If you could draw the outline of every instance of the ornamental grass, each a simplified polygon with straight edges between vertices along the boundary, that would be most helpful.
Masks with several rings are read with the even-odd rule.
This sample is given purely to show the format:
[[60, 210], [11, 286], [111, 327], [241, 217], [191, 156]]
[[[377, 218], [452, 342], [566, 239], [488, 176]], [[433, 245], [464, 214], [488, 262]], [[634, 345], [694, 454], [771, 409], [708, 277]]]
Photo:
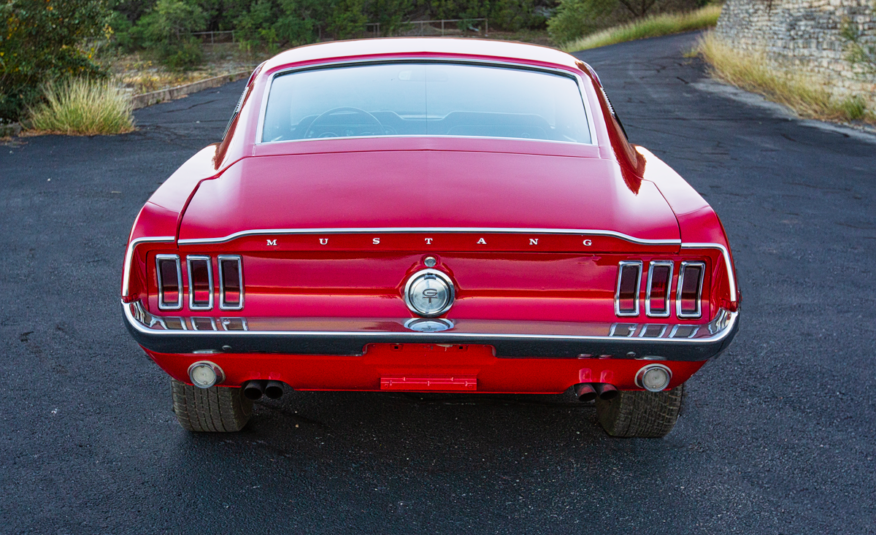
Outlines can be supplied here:
[[682, 13], [670, 13], [651, 16], [623, 25], [605, 29], [564, 44], [561, 49], [567, 52], [573, 52], [636, 40], [710, 28], [716, 26], [721, 10], [721, 5], [709, 5], [694, 11]]
[[711, 32], [701, 37], [696, 50], [710, 66], [710, 72], [714, 77], [740, 88], [763, 95], [767, 99], [787, 106], [802, 117], [843, 122], [859, 120], [870, 123], [876, 123], [876, 117], [870, 107], [872, 103], [859, 96], [838, 98], [832, 94], [826, 81], [820, 80], [815, 76], [770, 60], [765, 52], [748, 52], [736, 50]]
[[31, 122], [34, 133], [73, 135], [108, 135], [126, 133], [134, 130], [134, 122], [130, 98], [124, 90], [105, 80], [93, 80], [85, 78], [75, 78], [44, 86], [44, 101], [31, 109]]

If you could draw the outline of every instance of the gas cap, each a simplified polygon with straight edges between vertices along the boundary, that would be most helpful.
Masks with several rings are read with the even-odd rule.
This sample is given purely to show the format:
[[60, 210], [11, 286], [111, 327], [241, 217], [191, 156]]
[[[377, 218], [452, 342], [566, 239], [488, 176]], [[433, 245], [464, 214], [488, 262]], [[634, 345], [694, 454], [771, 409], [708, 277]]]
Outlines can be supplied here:
[[408, 281], [405, 288], [405, 301], [409, 309], [416, 314], [426, 317], [438, 316], [449, 310], [452, 305], [455, 295], [454, 285], [447, 275], [440, 271], [432, 269], [426, 269], [413, 274]]

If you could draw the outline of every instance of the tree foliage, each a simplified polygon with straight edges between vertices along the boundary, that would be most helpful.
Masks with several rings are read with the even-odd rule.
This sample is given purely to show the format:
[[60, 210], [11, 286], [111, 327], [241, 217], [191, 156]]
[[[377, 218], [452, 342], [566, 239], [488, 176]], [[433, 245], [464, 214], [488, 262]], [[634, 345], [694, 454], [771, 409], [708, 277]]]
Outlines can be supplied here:
[[181, 0], [158, 0], [153, 9], [139, 20], [134, 29], [137, 36], [144, 45], [155, 50], [160, 60], [169, 67], [180, 70], [192, 67], [200, 63], [202, 55], [200, 45], [190, 33], [203, 30], [207, 25], [208, 15], [198, 4]]
[[553, 40], [559, 44], [567, 43], [611, 26], [615, 26], [660, 13], [687, 11], [705, 6], [710, 0], [559, 0], [559, 5], [554, 15], [547, 22], [548, 29]]
[[11, 121], [18, 120], [27, 107], [35, 103], [40, 97], [40, 87], [47, 82], [70, 76], [102, 77], [106, 74], [92, 61], [93, 51], [81, 48], [86, 40], [100, 35], [104, 32], [107, 7], [104, 0], [6, 0], [5, 4], [0, 5], [0, 18], [5, 22], [5, 29], [0, 30], [0, 119]]
[[[294, 46], [326, 39], [344, 39], [365, 35], [366, 23], [378, 23], [382, 35], [396, 35], [410, 20], [490, 18], [490, 28], [512, 30], [542, 28], [559, 0], [171, 0], [116, 0], [114, 26], [116, 42], [127, 49], [155, 47], [156, 39], [149, 39], [145, 31], [147, 22], [152, 25], [161, 4], [186, 4], [205, 16], [203, 29], [215, 31], [234, 30], [245, 47], [256, 45]], [[191, 19], [200, 22], [202, 17], [196, 16]]]

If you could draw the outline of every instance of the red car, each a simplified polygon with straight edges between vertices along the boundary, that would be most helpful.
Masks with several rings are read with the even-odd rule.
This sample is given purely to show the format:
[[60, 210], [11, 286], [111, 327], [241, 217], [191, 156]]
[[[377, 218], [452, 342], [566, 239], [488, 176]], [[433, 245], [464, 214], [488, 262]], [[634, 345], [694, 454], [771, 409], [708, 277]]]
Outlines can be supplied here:
[[660, 437], [671, 431], [680, 409], [684, 383], [706, 362], [725, 350], [737, 331], [740, 298], [726, 235], [715, 212], [681, 177], [646, 149], [631, 145], [594, 71], [586, 64], [553, 49], [514, 43], [465, 39], [388, 39], [317, 44], [281, 53], [255, 69], [235, 109], [222, 141], [194, 155], [157, 190], [137, 217], [128, 243], [122, 282], [122, 305], [126, 326], [148, 355], [172, 377], [173, 405], [181, 426], [192, 431], [238, 431], [249, 421], [254, 399], [280, 396], [289, 389], [405, 392], [557, 394], [572, 389], [582, 402], [595, 400], [600, 423], [613, 436]]

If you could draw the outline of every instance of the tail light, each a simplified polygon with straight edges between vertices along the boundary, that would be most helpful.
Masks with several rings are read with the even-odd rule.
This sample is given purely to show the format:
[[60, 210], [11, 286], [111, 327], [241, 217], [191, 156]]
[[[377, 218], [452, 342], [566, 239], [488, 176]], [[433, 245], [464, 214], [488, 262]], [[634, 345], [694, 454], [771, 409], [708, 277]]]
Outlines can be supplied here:
[[618, 279], [615, 298], [615, 312], [617, 316], [639, 316], [639, 294], [641, 283], [642, 268], [643, 264], [641, 261], [621, 261], [619, 265]]
[[220, 299], [219, 308], [223, 310], [239, 310], [243, 308], [244, 297], [243, 290], [243, 281], [241, 256], [221, 255], [218, 257], [220, 290]]
[[702, 315], [701, 304], [702, 288], [705, 269], [705, 264], [702, 262], [682, 262], [680, 268], [676, 301], [676, 315], [680, 318], [698, 318]]
[[645, 304], [646, 314], [651, 317], [668, 317], [670, 314], [670, 290], [674, 263], [671, 261], [651, 261], [649, 267]]
[[192, 310], [209, 310], [213, 308], [213, 289], [212, 266], [211, 258], [208, 256], [190, 256], [186, 257], [188, 271], [189, 293], [189, 308]]
[[163, 254], [161, 255], [156, 255], [156, 269], [158, 281], [158, 301], [159, 309], [164, 310], [177, 310], [182, 309], [183, 299], [181, 269], [179, 256]]

